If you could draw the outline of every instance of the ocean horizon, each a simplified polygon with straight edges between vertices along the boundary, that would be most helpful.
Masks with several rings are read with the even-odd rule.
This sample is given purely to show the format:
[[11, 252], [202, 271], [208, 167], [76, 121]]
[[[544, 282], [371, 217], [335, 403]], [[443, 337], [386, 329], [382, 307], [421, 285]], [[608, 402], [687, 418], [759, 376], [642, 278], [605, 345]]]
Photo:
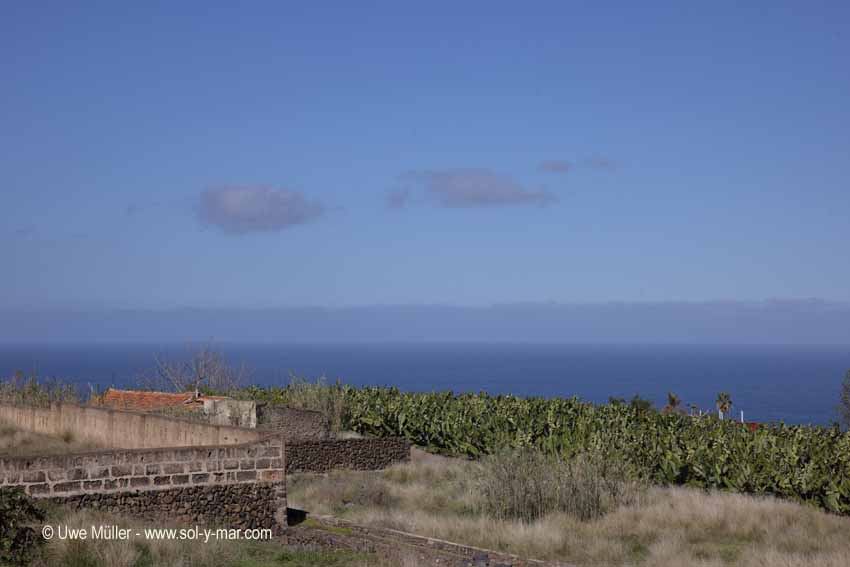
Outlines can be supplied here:
[[[611, 397], [631, 398], [635, 393], [663, 408], [668, 390], [677, 394], [684, 404], [694, 403], [704, 411], [715, 411], [714, 402], [718, 391], [730, 392], [733, 402], [732, 417], [739, 420], [742, 409], [746, 421], [828, 425], [835, 419], [840, 382], [850, 367], [850, 345], [706, 345], [684, 344], [431, 343], [247, 343], [227, 342], [213, 344], [234, 364], [244, 364], [251, 370], [248, 383], [264, 386], [287, 384], [291, 374], [308, 378], [324, 377], [357, 386], [373, 385], [394, 386], [405, 391], [448, 391], [552, 397], [575, 397], [595, 403], [604, 403]], [[193, 348], [185, 343], [31, 343], [0, 343], [0, 377], [9, 378], [18, 370], [44, 378], [59, 378], [78, 385], [82, 391], [110, 387], [137, 387], [139, 377], [153, 370], [155, 354], [168, 359], [186, 358]]]

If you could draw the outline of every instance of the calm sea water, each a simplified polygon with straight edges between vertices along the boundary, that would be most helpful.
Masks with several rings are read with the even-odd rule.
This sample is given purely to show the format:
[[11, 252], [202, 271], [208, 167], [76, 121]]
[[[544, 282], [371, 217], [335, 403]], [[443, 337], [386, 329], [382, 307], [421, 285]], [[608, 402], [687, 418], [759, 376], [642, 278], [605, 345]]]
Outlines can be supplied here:
[[[685, 401], [710, 409], [718, 391], [729, 391], [734, 403], [733, 412], [737, 419], [742, 409], [748, 421], [827, 424], [834, 419], [841, 379], [850, 368], [850, 345], [838, 346], [557, 345], [553, 344], [226, 344], [216, 345], [234, 362], [245, 362], [253, 370], [252, 382], [265, 385], [286, 383], [290, 372], [309, 377], [323, 375], [355, 385], [392, 385], [408, 391], [481, 391], [543, 396], [576, 396], [592, 402], [605, 402], [610, 396], [629, 397], [637, 393], [662, 407], [668, 390], [676, 393]], [[165, 344], [88, 344], [0, 344], [0, 376], [9, 376], [16, 370], [37, 371], [40, 376], [55, 376], [84, 385], [89, 383], [99, 386], [131, 386], [139, 374], [152, 367], [154, 353], [176, 358], [189, 352], [187, 345]]]

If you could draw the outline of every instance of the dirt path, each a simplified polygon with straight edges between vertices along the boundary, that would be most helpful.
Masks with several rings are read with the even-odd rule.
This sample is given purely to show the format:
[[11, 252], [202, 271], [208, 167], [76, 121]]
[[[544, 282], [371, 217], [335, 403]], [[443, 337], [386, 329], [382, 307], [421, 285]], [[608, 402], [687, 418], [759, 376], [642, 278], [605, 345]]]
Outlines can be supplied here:
[[389, 529], [364, 526], [329, 516], [312, 516], [300, 525], [288, 528], [284, 540], [287, 545], [311, 549], [343, 549], [378, 554], [402, 567], [426, 566], [455, 567], [576, 567], [569, 564], [520, 558], [516, 556], [447, 541]]

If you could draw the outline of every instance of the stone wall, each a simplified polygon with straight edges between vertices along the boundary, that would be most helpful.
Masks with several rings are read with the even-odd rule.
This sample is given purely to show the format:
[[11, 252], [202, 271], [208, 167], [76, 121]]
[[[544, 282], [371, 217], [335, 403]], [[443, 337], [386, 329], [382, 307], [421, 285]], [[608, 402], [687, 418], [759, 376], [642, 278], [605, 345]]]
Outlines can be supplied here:
[[[0, 404], [0, 422], [25, 430], [54, 436], [71, 430], [79, 439], [121, 448], [60, 455], [0, 457], [0, 486], [21, 486], [29, 495], [79, 507], [90, 507], [156, 519], [168, 518], [238, 528], [275, 527], [283, 529], [286, 512], [286, 474], [290, 472], [327, 472], [334, 469], [377, 470], [410, 459], [410, 443], [403, 439], [328, 439], [325, 419], [319, 413], [284, 408], [277, 423], [284, 430], [269, 431], [206, 424], [172, 417], [55, 403], [49, 408], [18, 407]], [[319, 437], [303, 439], [303, 434]], [[173, 446], [180, 441], [187, 446]]]
[[336, 469], [365, 470], [380, 470], [399, 462], [407, 462], [410, 457], [410, 443], [405, 438], [369, 438], [365, 439], [351, 439], [307, 441], [289, 441], [286, 446], [286, 473], [308, 472], [321, 473]]
[[281, 432], [287, 440], [306, 439], [327, 439], [330, 435], [326, 418], [321, 412], [291, 408], [283, 405], [266, 403], [258, 403], [256, 407], [257, 427], [268, 430], [273, 430]]
[[285, 460], [283, 440], [280, 436], [271, 436], [259, 442], [228, 446], [219, 446], [99, 451], [59, 455], [0, 458], [0, 485], [14, 485], [23, 487], [27, 493], [35, 497], [68, 496], [95, 493], [110, 493], [131, 490], [167, 490], [175, 487], [237, 484], [262, 482], [285, 483]]
[[84, 508], [100, 510], [152, 520], [161, 521], [166, 518], [174, 522], [182, 522], [190, 526], [199, 525], [213, 525], [228, 528], [271, 528], [280, 534], [285, 526], [285, 485], [281, 483], [245, 483], [233, 485], [193, 485], [177, 488], [128, 492], [78, 494], [70, 497], [51, 497], [51, 501], [74, 508]]
[[177, 447], [237, 444], [256, 441], [269, 434], [255, 429], [210, 424], [198, 421], [168, 416], [62, 403], [54, 403], [48, 408], [29, 407], [0, 404], [0, 424], [7, 424], [22, 430], [54, 436], [59, 436], [68, 431], [73, 432], [77, 439], [105, 447], [128, 448]]
[[227, 527], [270, 527], [271, 519], [284, 526], [286, 505], [284, 439], [279, 435], [268, 435], [262, 441], [238, 445], [101, 451], [61, 455], [0, 458], [0, 486], [21, 486], [29, 495], [81, 507], [90, 507], [154, 518], [168, 518], [218, 524]]

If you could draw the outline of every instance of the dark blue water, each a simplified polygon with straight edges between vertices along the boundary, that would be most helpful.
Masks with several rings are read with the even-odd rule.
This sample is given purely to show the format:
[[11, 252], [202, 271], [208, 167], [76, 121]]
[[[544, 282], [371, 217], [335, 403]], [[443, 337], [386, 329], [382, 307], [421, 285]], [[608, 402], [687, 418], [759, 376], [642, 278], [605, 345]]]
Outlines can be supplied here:
[[[488, 344], [221, 344], [215, 345], [234, 363], [245, 362], [253, 369], [252, 382], [264, 385], [286, 383], [290, 372], [309, 377], [323, 375], [355, 385], [393, 385], [408, 391], [449, 390], [548, 396], [575, 396], [594, 402], [604, 402], [611, 396], [628, 398], [637, 393], [663, 407], [667, 391], [673, 391], [686, 403], [695, 403], [705, 409], [713, 408], [717, 392], [730, 391], [736, 419], [742, 409], [748, 421], [827, 424], [834, 419], [841, 379], [850, 368], [850, 346], [756, 346]], [[152, 367], [155, 352], [167, 357], [185, 356], [190, 350], [185, 345], [127, 344], [4, 344], [0, 346], [0, 376], [9, 377], [15, 370], [36, 371], [43, 377], [55, 376], [82, 384], [132, 386], [139, 375]]]

